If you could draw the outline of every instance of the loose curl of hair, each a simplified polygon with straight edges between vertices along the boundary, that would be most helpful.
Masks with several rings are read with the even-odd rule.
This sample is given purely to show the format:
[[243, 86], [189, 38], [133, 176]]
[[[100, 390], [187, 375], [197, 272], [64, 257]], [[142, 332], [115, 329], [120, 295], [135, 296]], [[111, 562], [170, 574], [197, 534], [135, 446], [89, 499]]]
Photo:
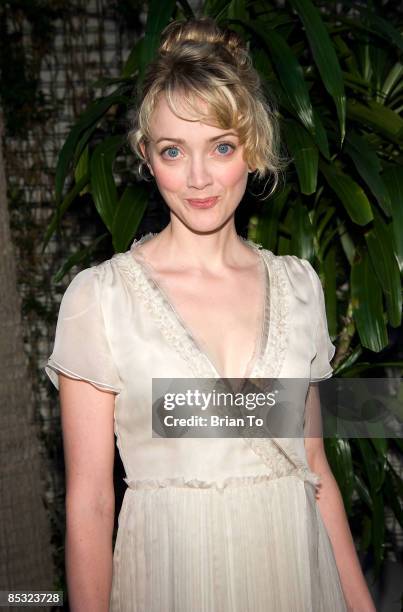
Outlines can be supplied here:
[[[189, 120], [189, 115], [198, 121], [224, 129], [235, 129], [244, 148], [244, 158], [250, 168], [256, 171], [256, 177], [260, 179], [268, 176], [272, 183], [271, 194], [277, 186], [283, 162], [278, 153], [278, 124], [274, 110], [265, 97], [259, 76], [253, 65], [243, 39], [234, 31], [219, 28], [212, 18], [203, 18], [171, 22], [164, 30], [156, 59], [147, 68], [138, 105], [134, 115], [128, 137], [132, 149], [139, 159], [137, 170], [140, 177], [144, 178], [144, 168], [147, 161], [140, 148], [141, 143], [145, 145], [151, 140], [150, 121], [160, 95], [164, 94], [170, 109], [179, 117]], [[180, 115], [177, 103], [190, 114], [185, 117]]]

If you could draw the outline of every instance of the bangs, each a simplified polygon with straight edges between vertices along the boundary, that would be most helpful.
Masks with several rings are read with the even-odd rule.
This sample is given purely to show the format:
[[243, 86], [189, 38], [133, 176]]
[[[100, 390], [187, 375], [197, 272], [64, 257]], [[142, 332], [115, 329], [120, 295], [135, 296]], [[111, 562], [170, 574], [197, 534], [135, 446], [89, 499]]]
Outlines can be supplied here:
[[145, 137], [150, 139], [149, 124], [152, 113], [156, 106], [161, 95], [164, 95], [170, 109], [178, 118], [192, 122], [201, 122], [222, 129], [232, 129], [238, 132], [240, 143], [244, 142], [251, 128], [247, 113], [240, 101], [228, 86], [212, 87], [203, 86], [187, 88], [182, 85], [179, 89], [176, 84], [169, 83], [164, 90], [159, 92], [154, 96], [151, 104], [144, 106], [148, 109], [147, 117], [142, 117], [142, 125]]

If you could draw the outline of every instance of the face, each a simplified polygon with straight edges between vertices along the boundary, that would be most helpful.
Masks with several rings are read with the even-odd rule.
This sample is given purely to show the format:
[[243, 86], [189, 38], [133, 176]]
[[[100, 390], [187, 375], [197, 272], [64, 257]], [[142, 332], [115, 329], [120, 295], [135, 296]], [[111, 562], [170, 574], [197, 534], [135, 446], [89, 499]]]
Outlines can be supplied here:
[[[171, 111], [166, 101], [165, 96], [161, 96], [152, 116], [150, 124], [151, 140], [143, 150], [148, 161], [150, 170], [154, 177], [160, 192], [173, 214], [188, 227], [199, 232], [211, 232], [222, 226], [232, 217], [245, 192], [248, 174], [248, 165], [243, 158], [243, 146], [239, 144], [239, 139], [236, 131], [219, 128], [196, 121], [191, 121], [180, 118]], [[180, 109], [180, 115], [188, 116]]]

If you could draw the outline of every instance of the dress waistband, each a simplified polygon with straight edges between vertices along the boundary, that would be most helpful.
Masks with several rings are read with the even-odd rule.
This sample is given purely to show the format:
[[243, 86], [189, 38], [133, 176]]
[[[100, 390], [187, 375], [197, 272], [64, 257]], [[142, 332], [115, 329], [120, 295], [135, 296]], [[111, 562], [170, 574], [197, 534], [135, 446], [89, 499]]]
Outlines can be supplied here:
[[184, 477], [179, 477], [164, 479], [157, 479], [131, 480], [123, 478], [129, 488], [133, 490], [148, 490], [166, 488], [179, 488], [210, 489], [223, 490], [232, 487], [249, 486], [290, 477], [297, 477], [303, 481], [310, 483], [316, 488], [320, 481], [320, 477], [316, 474], [305, 467], [301, 467], [285, 475], [281, 476], [275, 476], [268, 474], [264, 474], [236, 477], [228, 477], [220, 481], [209, 481], [197, 479], [188, 479]]

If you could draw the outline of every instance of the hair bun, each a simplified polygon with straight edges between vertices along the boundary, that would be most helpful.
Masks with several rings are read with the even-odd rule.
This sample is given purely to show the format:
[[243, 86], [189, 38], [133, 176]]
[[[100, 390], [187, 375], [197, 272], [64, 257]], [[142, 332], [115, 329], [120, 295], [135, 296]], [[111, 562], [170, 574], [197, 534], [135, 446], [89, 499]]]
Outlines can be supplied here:
[[243, 40], [235, 31], [220, 28], [212, 18], [208, 17], [202, 17], [202, 18], [171, 22], [162, 32], [162, 40], [159, 49], [159, 53], [172, 53], [176, 51], [185, 43], [189, 41], [193, 41], [197, 43], [206, 43], [218, 45], [226, 49], [231, 55], [236, 57], [237, 61], [243, 63], [247, 60], [247, 50]]

